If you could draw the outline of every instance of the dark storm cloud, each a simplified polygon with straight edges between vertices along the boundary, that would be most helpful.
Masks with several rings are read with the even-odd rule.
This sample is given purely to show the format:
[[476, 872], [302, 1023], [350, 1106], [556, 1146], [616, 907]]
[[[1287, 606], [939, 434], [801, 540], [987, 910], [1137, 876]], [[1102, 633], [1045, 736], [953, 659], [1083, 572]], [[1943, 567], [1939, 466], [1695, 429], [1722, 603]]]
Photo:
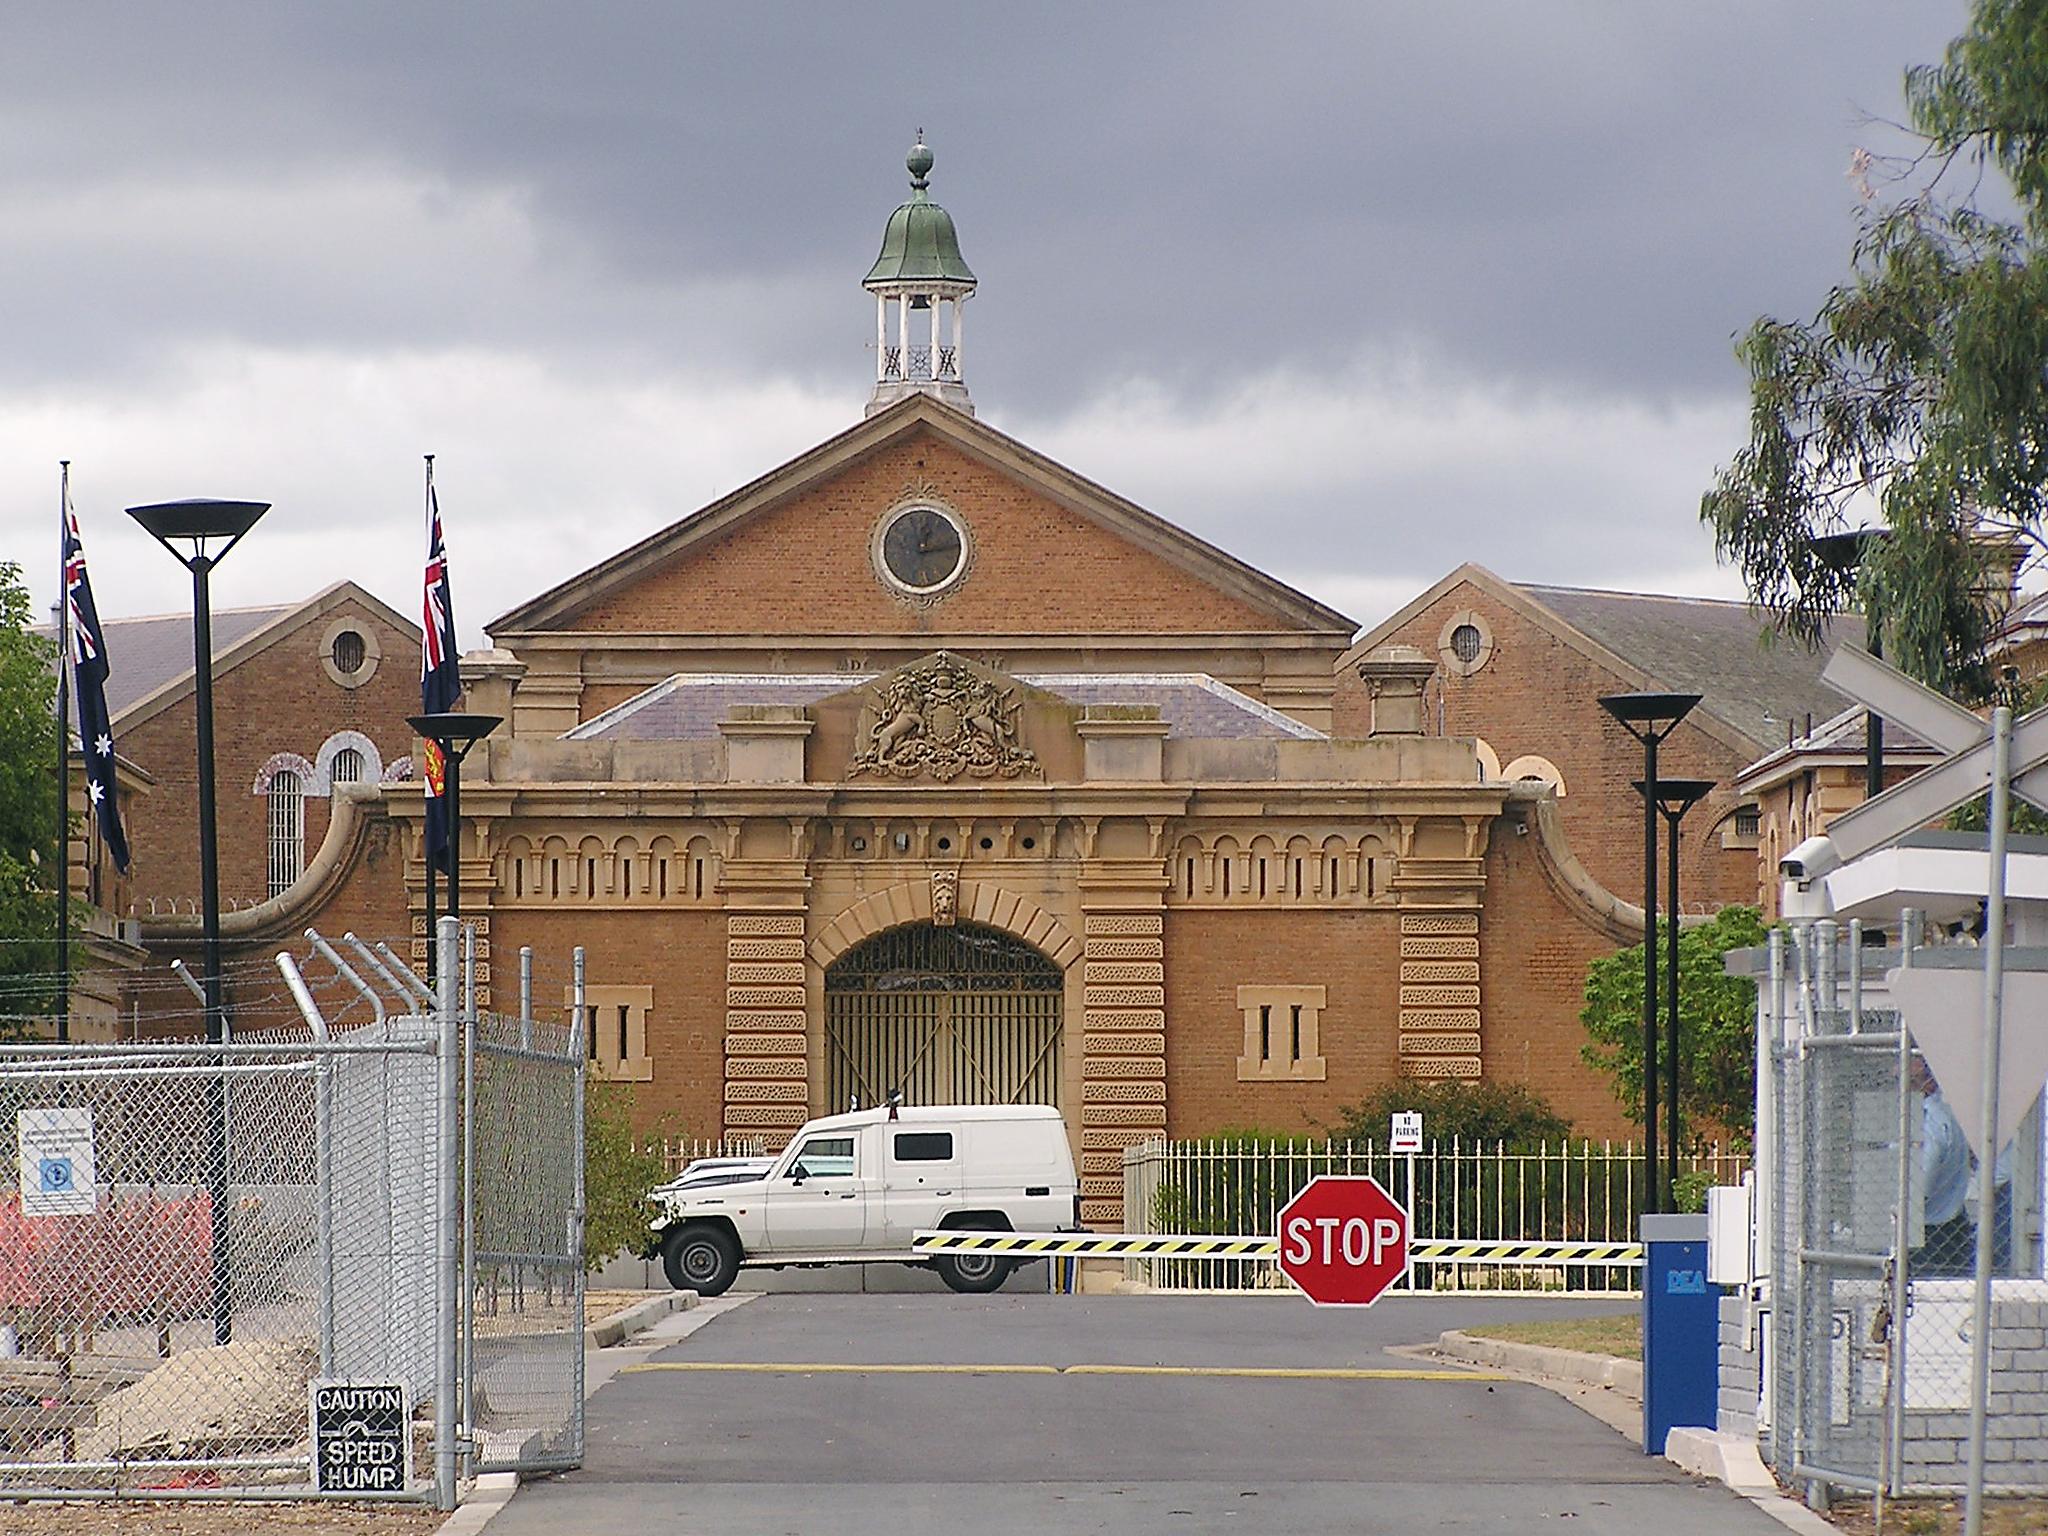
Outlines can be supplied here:
[[[701, 367], [741, 346], [800, 376], [840, 373], [863, 332], [854, 283], [904, 182], [895, 157], [921, 122], [939, 151], [935, 191], [955, 212], [986, 291], [973, 316], [977, 383], [986, 398], [1037, 411], [1130, 373], [1201, 392], [1267, 362], [1339, 368], [1363, 345], [1394, 343], [1489, 377], [1658, 396], [1730, 387], [1727, 337], [1762, 308], [1804, 308], [1840, 268], [1849, 235], [1848, 149], [1874, 134], [1859, 112], [1895, 113], [1903, 65], [1934, 58], [1962, 19], [1961, 4], [1887, 4], [1052, 7], [935, 12], [927, 4], [787, 9], [640, 4], [183, 6], [41, 14], [1, 62], [16, 279], [0, 298], [13, 370], [114, 367], [195, 335], [228, 334], [274, 344], [530, 344]], [[166, 204], [127, 225], [63, 221], [79, 194], [338, 185], [369, 174], [417, 177], [426, 203], [502, 194], [531, 216], [533, 292], [507, 290], [413, 228], [377, 228], [375, 210], [297, 205], [283, 228], [260, 197], [215, 208], [209, 228], [153, 229]], [[56, 218], [24, 219], [38, 192]]]
[[[1523, 579], [1729, 589], [1695, 520], [1699, 493], [1741, 440], [1744, 385], [1729, 340], [1759, 313], [1808, 314], [1844, 271], [1854, 230], [1851, 149], [1888, 144], [1905, 66], [1934, 60], [1967, 17], [1963, 0], [1613, 4], [800, 6], [626, 3], [193, 4], [44, 8], [7, 29], [0, 78], [0, 549], [42, 540], [45, 478], [69, 454], [96, 505], [247, 486], [280, 506], [224, 575], [224, 601], [292, 596], [345, 572], [407, 607], [419, 556], [412, 484], [421, 450], [440, 450], [466, 628], [759, 473], [856, 418], [871, 372], [872, 308], [856, 287], [907, 184], [900, 157], [920, 125], [982, 291], [968, 313], [967, 373], [982, 415], [1153, 509], [1370, 620], [1468, 557]], [[109, 613], [177, 607], [159, 555], [112, 526], [93, 554]]]

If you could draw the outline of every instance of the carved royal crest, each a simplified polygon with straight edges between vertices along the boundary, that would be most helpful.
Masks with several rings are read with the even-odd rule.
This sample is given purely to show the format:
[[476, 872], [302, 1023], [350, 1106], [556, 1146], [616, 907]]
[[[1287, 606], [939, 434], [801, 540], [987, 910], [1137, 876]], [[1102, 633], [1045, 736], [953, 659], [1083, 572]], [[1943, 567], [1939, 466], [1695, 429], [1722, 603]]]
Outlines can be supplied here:
[[883, 681], [873, 694], [874, 719], [848, 771], [849, 779], [871, 774], [909, 778], [927, 776], [946, 783], [961, 776], [1013, 778], [1042, 771], [1034, 754], [1018, 742], [1016, 720], [1020, 707], [1013, 692], [975, 674], [950, 654], [941, 651], [931, 660], [908, 668]]

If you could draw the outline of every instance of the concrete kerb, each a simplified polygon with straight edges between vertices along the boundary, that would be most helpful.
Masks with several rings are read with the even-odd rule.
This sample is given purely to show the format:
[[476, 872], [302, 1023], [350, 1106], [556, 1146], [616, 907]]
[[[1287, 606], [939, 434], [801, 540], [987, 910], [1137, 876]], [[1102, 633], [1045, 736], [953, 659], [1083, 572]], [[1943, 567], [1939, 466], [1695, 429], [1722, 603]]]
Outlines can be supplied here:
[[1451, 1329], [1438, 1336], [1437, 1351], [1451, 1358], [1615, 1390], [1640, 1402], [1644, 1390], [1641, 1362], [1587, 1352], [1479, 1337]]
[[459, 1506], [438, 1529], [437, 1536], [475, 1536], [509, 1501], [518, 1490], [518, 1475], [512, 1472], [485, 1473], [475, 1479], [463, 1492]]
[[[1516, 1374], [1559, 1394], [1626, 1436], [1639, 1441], [1643, 1380], [1641, 1363], [1592, 1353], [1477, 1337], [1454, 1330], [1441, 1333], [1431, 1353]], [[1778, 1523], [1805, 1536], [1839, 1536], [1837, 1528], [1800, 1503], [1784, 1496], [1759, 1456], [1754, 1440], [1707, 1429], [1679, 1428], [1667, 1435], [1665, 1458], [1692, 1475], [1719, 1481]]]
[[585, 1331], [586, 1349], [610, 1348], [649, 1328], [667, 1316], [700, 1305], [701, 1297], [690, 1291], [672, 1291], [652, 1294], [620, 1312], [588, 1326]]

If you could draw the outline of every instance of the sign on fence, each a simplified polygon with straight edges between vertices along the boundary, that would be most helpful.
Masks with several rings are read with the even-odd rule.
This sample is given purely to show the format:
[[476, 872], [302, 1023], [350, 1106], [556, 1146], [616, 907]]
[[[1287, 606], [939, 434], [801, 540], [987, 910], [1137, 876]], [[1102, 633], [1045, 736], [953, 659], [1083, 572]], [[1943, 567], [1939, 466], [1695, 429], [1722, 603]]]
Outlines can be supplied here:
[[1414, 1155], [1421, 1153], [1423, 1132], [1423, 1114], [1419, 1111], [1397, 1111], [1392, 1114], [1390, 1124], [1389, 1152], [1398, 1155]]
[[406, 1487], [407, 1441], [411, 1416], [408, 1390], [402, 1381], [372, 1382], [315, 1379], [310, 1385], [314, 1488], [320, 1492], [401, 1492]]
[[29, 1217], [90, 1214], [97, 1208], [91, 1107], [26, 1108], [18, 1112], [19, 1184], [22, 1214]]

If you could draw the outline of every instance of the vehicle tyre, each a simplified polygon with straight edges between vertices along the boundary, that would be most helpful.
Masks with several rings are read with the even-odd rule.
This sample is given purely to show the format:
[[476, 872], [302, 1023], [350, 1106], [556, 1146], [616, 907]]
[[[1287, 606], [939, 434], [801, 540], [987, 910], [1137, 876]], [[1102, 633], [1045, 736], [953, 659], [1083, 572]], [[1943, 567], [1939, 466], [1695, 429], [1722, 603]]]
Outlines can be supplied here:
[[[944, 1282], [955, 1292], [965, 1294], [986, 1294], [995, 1292], [1003, 1285], [1014, 1267], [1014, 1261], [1000, 1255], [980, 1253], [943, 1254], [933, 1261], [934, 1267]], [[962, 1223], [961, 1230], [997, 1231], [1001, 1229], [988, 1222]]]
[[728, 1290], [736, 1278], [742, 1260], [739, 1245], [730, 1232], [717, 1225], [701, 1223], [684, 1226], [664, 1240], [662, 1252], [665, 1275], [675, 1289], [693, 1291], [703, 1297], [716, 1297]]

